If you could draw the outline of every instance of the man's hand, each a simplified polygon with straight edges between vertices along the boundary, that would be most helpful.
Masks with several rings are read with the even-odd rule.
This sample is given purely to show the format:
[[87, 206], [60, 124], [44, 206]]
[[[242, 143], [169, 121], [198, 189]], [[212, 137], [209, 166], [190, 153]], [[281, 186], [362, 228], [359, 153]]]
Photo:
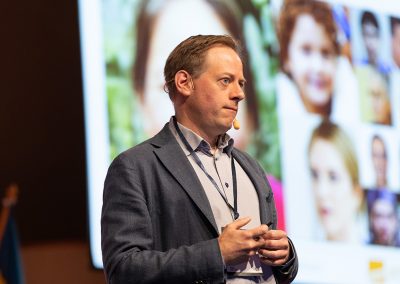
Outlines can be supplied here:
[[263, 235], [264, 245], [259, 251], [260, 258], [262, 262], [268, 265], [275, 266], [282, 265], [286, 263], [289, 257], [290, 251], [290, 247], [287, 236], [285, 232], [280, 230], [270, 230]]
[[221, 234], [218, 239], [220, 250], [226, 265], [232, 265], [247, 261], [249, 257], [256, 254], [259, 249], [265, 247], [266, 242], [262, 236], [268, 232], [268, 226], [264, 225], [251, 229], [247, 230], [240, 229], [251, 221], [251, 219], [247, 217], [237, 220], [225, 226]]

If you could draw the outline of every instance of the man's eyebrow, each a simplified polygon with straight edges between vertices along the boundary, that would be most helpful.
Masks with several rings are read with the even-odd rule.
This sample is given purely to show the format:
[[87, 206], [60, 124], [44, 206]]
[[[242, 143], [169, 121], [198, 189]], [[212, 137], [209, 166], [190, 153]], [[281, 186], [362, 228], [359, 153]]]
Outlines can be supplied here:
[[[227, 72], [223, 72], [222, 71], [221, 76], [225, 75], [231, 77], [231, 78], [235, 78], [236, 77], [233, 73]], [[247, 80], [243, 77], [238, 79], [240, 82], [247, 83]]]

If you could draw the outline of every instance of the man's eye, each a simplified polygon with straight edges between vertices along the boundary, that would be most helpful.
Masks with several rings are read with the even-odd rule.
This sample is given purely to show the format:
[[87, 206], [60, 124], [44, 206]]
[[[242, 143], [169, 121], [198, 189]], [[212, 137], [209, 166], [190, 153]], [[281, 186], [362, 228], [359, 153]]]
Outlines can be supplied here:
[[243, 91], [245, 88], [245, 82], [239, 82], [239, 85]]
[[230, 83], [230, 79], [228, 78], [224, 78], [221, 80], [224, 85], [228, 85]]

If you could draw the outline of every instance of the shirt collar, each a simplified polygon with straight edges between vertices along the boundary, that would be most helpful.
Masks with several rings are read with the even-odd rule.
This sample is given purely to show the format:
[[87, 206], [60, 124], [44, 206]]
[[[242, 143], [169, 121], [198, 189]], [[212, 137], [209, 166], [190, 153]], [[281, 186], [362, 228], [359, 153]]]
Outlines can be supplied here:
[[[189, 144], [196, 152], [199, 151], [209, 156], [212, 156], [210, 144], [200, 136], [194, 132], [190, 129], [177, 122], [178, 126], [186, 140], [187, 140]], [[234, 139], [226, 133], [219, 136], [217, 142], [217, 148], [225, 153], [230, 157], [233, 147]], [[172, 116], [169, 123], [173, 126], [173, 119]]]

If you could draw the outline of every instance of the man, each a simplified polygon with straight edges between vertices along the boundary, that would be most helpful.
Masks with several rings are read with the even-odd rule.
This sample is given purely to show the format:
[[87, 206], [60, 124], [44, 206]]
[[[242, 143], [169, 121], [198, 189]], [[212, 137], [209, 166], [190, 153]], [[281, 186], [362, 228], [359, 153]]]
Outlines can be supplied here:
[[233, 141], [226, 133], [231, 127], [238, 110], [238, 104], [244, 97], [243, 89], [245, 84], [240, 48], [230, 36], [203, 36], [199, 35], [187, 39], [178, 45], [169, 56], [164, 69], [165, 87], [174, 105], [175, 115], [156, 136], [121, 154], [112, 162], [105, 181], [102, 216], [102, 247], [105, 270], [109, 283], [276, 283], [289, 283], [296, 277], [298, 262], [294, 247], [283, 231], [275, 230], [277, 220], [272, 192], [264, 172], [255, 160], [233, 147]]

